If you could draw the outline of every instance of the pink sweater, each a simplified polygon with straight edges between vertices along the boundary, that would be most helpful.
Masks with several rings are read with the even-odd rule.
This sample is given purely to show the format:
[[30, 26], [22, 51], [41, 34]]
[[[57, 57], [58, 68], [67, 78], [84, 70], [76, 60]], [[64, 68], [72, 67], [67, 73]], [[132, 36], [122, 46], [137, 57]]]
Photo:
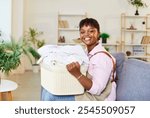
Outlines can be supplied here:
[[[92, 77], [91, 79], [92, 79], [93, 84], [91, 88], [88, 92], [92, 94], [100, 95], [103, 90], [105, 87], [109, 79], [112, 79], [112, 76], [111, 77], [110, 74], [112, 75], [112, 70], [113, 66], [112, 60], [109, 56], [104, 53], [99, 53], [95, 55], [90, 59], [90, 60], [88, 72]], [[112, 84], [112, 89], [110, 95], [104, 100], [115, 100], [116, 98], [116, 84], [114, 81]], [[105, 51], [104, 47], [103, 47], [100, 42], [92, 51], [88, 53], [88, 56], [89, 58], [94, 54], [99, 51]], [[115, 58], [114, 59], [113, 57], [114, 61], [116, 61]]]

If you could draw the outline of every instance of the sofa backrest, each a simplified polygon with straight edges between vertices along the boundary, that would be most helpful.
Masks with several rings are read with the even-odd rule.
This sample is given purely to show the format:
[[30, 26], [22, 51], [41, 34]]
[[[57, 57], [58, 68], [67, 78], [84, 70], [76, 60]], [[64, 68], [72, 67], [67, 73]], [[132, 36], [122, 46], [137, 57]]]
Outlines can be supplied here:
[[112, 54], [116, 60], [116, 70], [118, 78], [120, 78], [120, 75], [122, 71], [123, 64], [126, 58], [125, 59], [125, 54], [121, 52], [117, 52], [119, 53], [112, 53]]
[[150, 99], [150, 62], [147, 62], [136, 59], [129, 59], [125, 60], [122, 66], [122, 70], [117, 74], [119, 74], [119, 78], [117, 82], [117, 101], [149, 101]]

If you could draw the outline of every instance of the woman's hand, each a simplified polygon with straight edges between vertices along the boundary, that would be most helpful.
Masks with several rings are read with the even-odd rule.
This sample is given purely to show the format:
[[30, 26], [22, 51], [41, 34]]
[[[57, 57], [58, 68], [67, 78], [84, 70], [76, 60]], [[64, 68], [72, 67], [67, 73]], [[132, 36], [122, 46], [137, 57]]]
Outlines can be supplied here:
[[91, 88], [92, 84], [92, 83], [91, 79], [90, 79], [83, 75], [82, 74], [80, 71], [80, 64], [77, 62], [73, 62], [67, 65], [66, 66], [67, 70], [75, 77], [76, 77], [86, 90], [89, 90]]
[[66, 65], [67, 70], [74, 76], [77, 78], [78, 77], [81, 75], [80, 68], [80, 64], [77, 62], [73, 62], [71, 63]]

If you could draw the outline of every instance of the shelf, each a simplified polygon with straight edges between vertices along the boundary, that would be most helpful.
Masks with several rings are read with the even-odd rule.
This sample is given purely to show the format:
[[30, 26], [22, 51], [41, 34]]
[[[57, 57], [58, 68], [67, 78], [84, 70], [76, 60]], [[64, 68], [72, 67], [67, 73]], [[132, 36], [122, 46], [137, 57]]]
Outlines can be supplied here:
[[150, 58], [150, 56], [145, 56], [147, 55], [143, 56], [145, 55], [135, 55], [131, 56], [127, 56], [127, 58], [146, 58], [144, 59], [149, 58]]
[[107, 43], [105, 44], [103, 43], [101, 44], [104, 46], [119, 46], [121, 44], [117, 43], [109, 43], [111, 44]]
[[[145, 39], [144, 37], [149, 37], [150, 31], [149, 26], [150, 18], [149, 14], [142, 16], [134, 16], [127, 15], [123, 13], [122, 15], [121, 13], [121, 38], [122, 46], [122, 50], [125, 54], [128, 51], [130, 51], [132, 55], [130, 56], [126, 56], [129, 58], [140, 58], [145, 60], [149, 58], [150, 58], [150, 55], [147, 55], [148, 52], [150, 52], [150, 40], [149, 42], [148, 38]], [[144, 21], [144, 26], [143, 24]]]
[[123, 17], [127, 18], [145, 18], [145, 16], [138, 16], [127, 15]]
[[77, 12], [73, 13], [69, 12], [59, 12], [58, 15], [61, 16], [86, 16], [86, 12]]
[[125, 46], [150, 46], [150, 44], [125, 44]]
[[58, 28], [58, 30], [63, 31], [79, 31], [79, 28]]
[[[62, 11], [58, 13], [58, 29], [57, 27], [58, 35], [57, 40], [58, 40], [57, 42], [60, 46], [60, 44], [63, 45], [73, 45], [77, 44], [71, 39], [75, 39], [79, 38], [79, 22], [84, 18], [86, 18], [86, 12], [80, 11], [74, 12], [66, 11]], [[63, 38], [65, 41], [65, 43], [58, 43], [60, 42], [64, 42], [61, 37], [65, 37]]]
[[132, 30], [126, 29], [122, 29], [123, 31], [128, 32], [150, 32], [150, 30]]

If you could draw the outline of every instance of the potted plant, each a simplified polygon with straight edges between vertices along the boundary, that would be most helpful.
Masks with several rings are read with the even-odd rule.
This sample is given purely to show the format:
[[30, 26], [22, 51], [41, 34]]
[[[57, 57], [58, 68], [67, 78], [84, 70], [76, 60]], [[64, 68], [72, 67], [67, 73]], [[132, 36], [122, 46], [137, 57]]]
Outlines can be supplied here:
[[45, 41], [40, 39], [39, 40], [39, 36], [43, 34], [43, 32], [36, 30], [38, 29], [32, 28], [30, 26], [29, 31], [26, 31], [25, 34], [25, 39], [30, 42], [34, 49], [37, 49], [41, 47], [45, 44]]
[[107, 33], [101, 33], [100, 36], [101, 39], [102, 37], [102, 43], [107, 43], [107, 39], [111, 36]]
[[[24, 54], [28, 56], [30, 55], [28, 54], [32, 54], [30, 50], [32, 49], [33, 52], [39, 54], [36, 51], [37, 50], [35, 50], [24, 40], [15, 41], [14, 39], [10, 39], [12, 40], [8, 42], [1, 41], [3, 42], [0, 42], [0, 70], [3, 74], [4, 75], [8, 76], [11, 71], [16, 69], [21, 63], [21, 58], [22, 54]], [[29, 59], [31, 60], [30, 57]], [[33, 54], [32, 56], [34, 56]]]
[[141, 0], [128, 0], [128, 3], [136, 7], [136, 10], [135, 15], [139, 15], [138, 9], [141, 7], [147, 7], [147, 4], [145, 3]]
[[45, 44], [45, 41], [40, 39], [39, 40], [39, 36], [43, 34], [43, 32], [36, 30], [38, 29], [32, 28], [30, 27], [28, 31], [25, 32], [25, 38], [24, 36], [25, 40], [32, 46], [29, 48], [29, 52], [31, 53], [32, 57], [34, 57], [31, 62], [33, 68], [33, 72], [37, 73], [39, 70], [39, 66], [40, 65], [36, 64], [37, 60], [41, 57], [40, 56], [37, 52], [37, 49], [41, 47]]
[[21, 45], [13, 41], [11, 42], [1, 42], [0, 45], [0, 70], [3, 74], [4, 75], [8, 76], [11, 71], [15, 69], [19, 66], [21, 62], [20, 59], [22, 52]]

